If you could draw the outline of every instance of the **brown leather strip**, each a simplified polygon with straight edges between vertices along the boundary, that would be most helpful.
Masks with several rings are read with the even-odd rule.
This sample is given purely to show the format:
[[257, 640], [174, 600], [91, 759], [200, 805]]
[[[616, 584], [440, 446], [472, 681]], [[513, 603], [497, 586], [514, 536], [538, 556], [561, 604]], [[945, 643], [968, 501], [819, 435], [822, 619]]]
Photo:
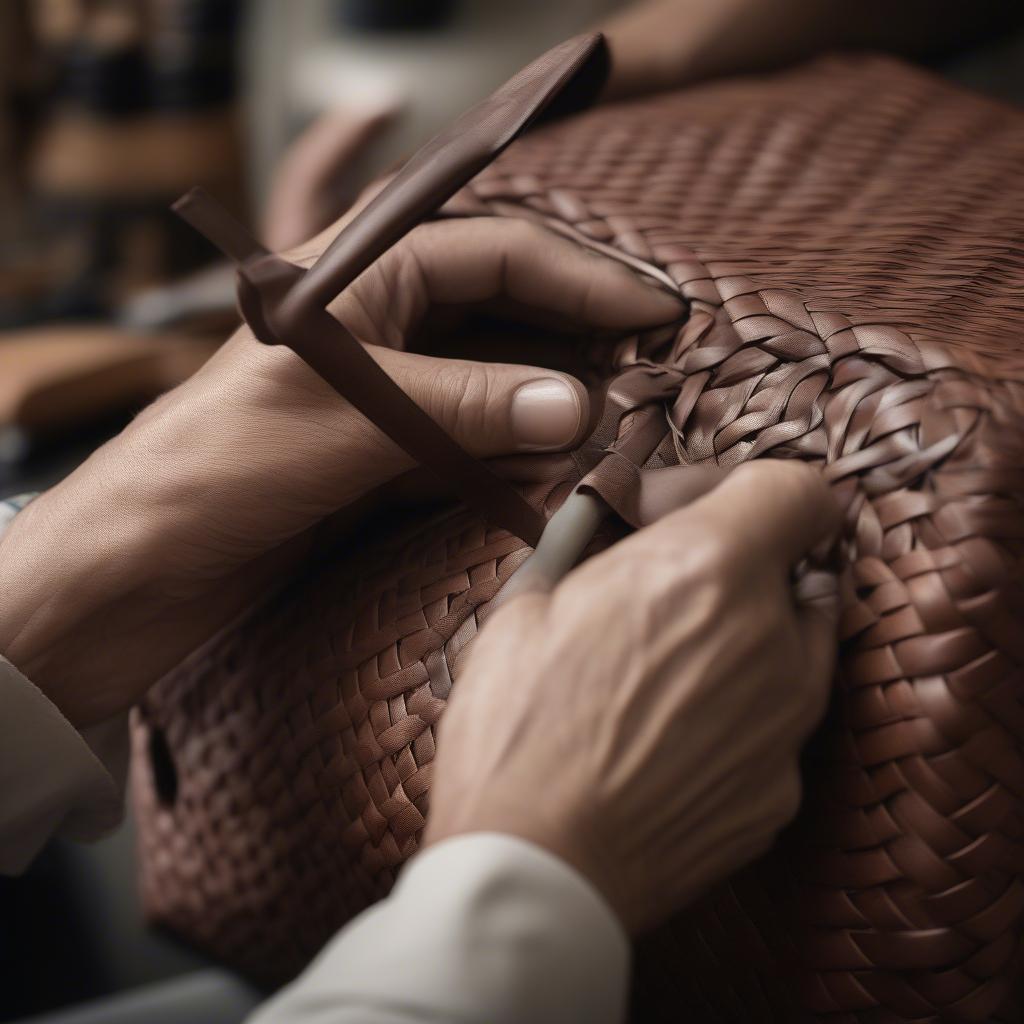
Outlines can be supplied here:
[[530, 506], [511, 485], [461, 447], [393, 381], [349, 331], [323, 308], [306, 309], [304, 329], [281, 336], [272, 321], [273, 307], [268, 311], [266, 302], [275, 292], [286, 293], [307, 273], [247, 239], [246, 232], [205, 192], [196, 188], [176, 204], [175, 209], [229, 256], [246, 251], [252, 254], [239, 268], [239, 301], [245, 319], [261, 342], [286, 344], [339, 393], [407, 453], [454, 487], [466, 504], [492, 522], [535, 546], [544, 526], [544, 517]]
[[306, 315], [310, 330], [289, 338], [289, 346], [337, 391], [406, 452], [454, 488], [467, 505], [486, 519], [535, 546], [544, 527], [544, 517], [530, 506], [514, 488], [485, 463], [473, 457], [447, 434], [435, 421], [404, 393], [347, 330], [325, 310], [310, 310]]
[[177, 212], [239, 264], [239, 300], [243, 315], [261, 342], [287, 344], [346, 399], [410, 455], [453, 486], [468, 506], [535, 547], [546, 521], [502, 477], [470, 455], [397, 386], [351, 334], [324, 307], [378, 257], [445, 201], [499, 154], [557, 99], [566, 113], [573, 105], [590, 103], [607, 71], [607, 51], [600, 33], [574, 37], [552, 49], [430, 141], [403, 168], [368, 206], [350, 221], [307, 272], [268, 252], [202, 190], [194, 189], [174, 205]]
[[579, 486], [580, 492], [598, 494], [620, 518], [635, 528], [646, 526], [712, 490], [729, 472], [728, 468], [713, 466], [674, 466], [661, 469], [642, 470], [628, 459], [616, 452], [611, 452], [584, 479]]
[[234, 262], [240, 264], [255, 257], [267, 255], [267, 250], [233, 217], [202, 188], [195, 187], [172, 204], [172, 210]]
[[558, 112], [568, 114], [573, 101], [582, 106], [591, 102], [608, 68], [607, 51], [602, 34], [594, 33], [573, 37], [546, 52], [487, 98], [470, 109], [416, 152], [388, 184], [335, 238], [286, 301], [285, 320], [295, 319], [292, 326], [299, 327], [308, 308], [323, 308], [368, 265], [430, 214], [436, 211], [468, 181], [491, 162], [556, 100], [569, 101], [570, 106]]

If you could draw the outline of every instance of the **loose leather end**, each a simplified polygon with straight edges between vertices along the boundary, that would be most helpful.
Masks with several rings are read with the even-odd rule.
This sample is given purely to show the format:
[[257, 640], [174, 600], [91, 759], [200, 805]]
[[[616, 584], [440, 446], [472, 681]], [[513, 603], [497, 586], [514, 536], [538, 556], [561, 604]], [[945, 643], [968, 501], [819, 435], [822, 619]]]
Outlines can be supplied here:
[[611, 64], [610, 52], [605, 37], [600, 32], [593, 35], [592, 48], [568, 84], [537, 117], [527, 131], [572, 115], [592, 106], [602, 92], [610, 74]]
[[226, 256], [237, 263], [242, 263], [256, 256], [268, 255], [267, 250], [219, 203], [202, 188], [195, 186], [171, 205], [172, 211], [207, 239]]

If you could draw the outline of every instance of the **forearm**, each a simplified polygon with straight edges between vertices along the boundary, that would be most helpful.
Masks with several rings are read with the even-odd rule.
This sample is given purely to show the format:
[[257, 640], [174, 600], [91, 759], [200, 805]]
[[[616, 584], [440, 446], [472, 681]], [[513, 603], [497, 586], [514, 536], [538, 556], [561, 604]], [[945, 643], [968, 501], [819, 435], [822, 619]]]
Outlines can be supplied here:
[[180, 566], [192, 567], [197, 559], [189, 549], [196, 541], [195, 522], [203, 522], [205, 503], [212, 503], [197, 482], [190, 498], [169, 479], [133, 491], [113, 479], [108, 490], [83, 492], [75, 480], [42, 496], [20, 515], [0, 542], [0, 653], [30, 678], [76, 729], [91, 726], [125, 710], [157, 680], [237, 614], [301, 558], [313, 536], [304, 534], [225, 572], [214, 566], [191, 577]]
[[[123, 715], [78, 734], [42, 692], [0, 656], [0, 795], [0, 875], [20, 872], [53, 834], [74, 838], [87, 839], [101, 835], [120, 821], [127, 749], [127, 731]], [[0, 539], [7, 532], [24, 502], [16, 499], [0, 502]], [[9, 596], [16, 584], [5, 578], [3, 593]]]
[[0, 574], [5, 582], [0, 592], [0, 652], [28, 676], [77, 728], [98, 722], [125, 708], [109, 691], [109, 682], [123, 674], [133, 659], [131, 637], [168, 611], [161, 563], [155, 554], [171, 514], [171, 503], [154, 498], [162, 489], [157, 473], [150, 473], [145, 495], [129, 473], [120, 473], [101, 449], [80, 470], [36, 500], [17, 517], [0, 540]]
[[[76, 727], [88, 726], [123, 710], [151, 684], [238, 612], [300, 556], [312, 539], [308, 528], [338, 507], [321, 479], [295, 484], [296, 442], [292, 423], [310, 417], [305, 433], [311, 449], [327, 452], [344, 442], [343, 429], [332, 422], [326, 399], [317, 400], [288, 378], [288, 353], [264, 349], [239, 333], [196, 376], [146, 409], [129, 427], [16, 517], [0, 540], [0, 652], [29, 677]], [[262, 420], [254, 424], [233, 412], [238, 406], [260, 409]], [[340, 505], [356, 496], [342, 493]]]
[[40, 497], [17, 517], [0, 541], [0, 574], [5, 582], [0, 595], [0, 652], [33, 678], [45, 679], [47, 673], [38, 671], [43, 652], [61, 647], [67, 631], [87, 617], [90, 609], [100, 610], [108, 605], [113, 596], [115, 572], [118, 591], [129, 596], [145, 558], [142, 552], [133, 557], [134, 542], [128, 539], [129, 524], [136, 513], [106, 488], [76, 510], [60, 487]]
[[863, 0], [854, 4], [844, 0], [647, 0], [627, 8], [603, 25], [612, 53], [613, 69], [605, 97], [615, 99], [682, 86], [702, 79], [780, 67], [830, 49], [875, 49], [911, 56], [933, 56], [977, 42], [1022, 18], [1016, 6], [989, 0], [967, 5], [948, 0]]

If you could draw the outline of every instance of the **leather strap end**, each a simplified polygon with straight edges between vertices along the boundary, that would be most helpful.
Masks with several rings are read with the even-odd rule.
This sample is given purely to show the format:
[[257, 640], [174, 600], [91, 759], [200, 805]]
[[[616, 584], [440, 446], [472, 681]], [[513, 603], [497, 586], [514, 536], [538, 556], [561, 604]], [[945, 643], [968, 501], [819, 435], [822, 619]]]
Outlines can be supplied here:
[[248, 232], [246, 228], [201, 187], [194, 187], [172, 204], [171, 210], [207, 239], [226, 256], [239, 265], [258, 256], [269, 255], [268, 251]]

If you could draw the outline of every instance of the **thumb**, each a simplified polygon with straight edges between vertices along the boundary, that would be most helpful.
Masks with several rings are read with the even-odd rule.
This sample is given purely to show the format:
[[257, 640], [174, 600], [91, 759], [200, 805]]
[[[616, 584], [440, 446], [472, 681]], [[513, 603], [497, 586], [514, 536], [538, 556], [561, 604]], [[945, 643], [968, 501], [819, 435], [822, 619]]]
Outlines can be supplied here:
[[366, 346], [375, 360], [416, 403], [471, 454], [484, 457], [521, 452], [555, 451], [579, 444], [588, 427], [589, 396], [581, 383], [567, 374], [529, 366], [435, 358], [377, 346]]

